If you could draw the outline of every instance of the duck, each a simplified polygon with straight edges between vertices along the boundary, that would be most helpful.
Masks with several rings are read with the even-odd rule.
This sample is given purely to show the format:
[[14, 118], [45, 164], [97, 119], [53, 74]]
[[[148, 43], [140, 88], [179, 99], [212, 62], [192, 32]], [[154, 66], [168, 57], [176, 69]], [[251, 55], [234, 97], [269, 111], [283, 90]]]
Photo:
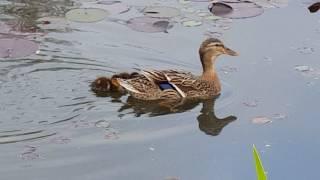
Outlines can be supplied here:
[[[130, 94], [133, 98], [141, 100], [177, 100], [194, 98], [207, 99], [219, 95], [221, 91], [221, 83], [216, 70], [215, 65], [216, 61], [219, 56], [224, 54], [237, 57], [238, 53], [227, 47], [217, 38], [208, 38], [201, 43], [199, 50], [200, 61], [202, 66], [202, 75], [195, 75], [190, 72], [179, 70], [142, 70], [132, 73], [127, 76], [120, 75], [116, 75], [109, 79], [107, 78], [99, 82], [107, 82], [108, 86], [103, 90], [116, 91], [124, 91]], [[98, 87], [99, 78], [92, 83], [92, 87]]]

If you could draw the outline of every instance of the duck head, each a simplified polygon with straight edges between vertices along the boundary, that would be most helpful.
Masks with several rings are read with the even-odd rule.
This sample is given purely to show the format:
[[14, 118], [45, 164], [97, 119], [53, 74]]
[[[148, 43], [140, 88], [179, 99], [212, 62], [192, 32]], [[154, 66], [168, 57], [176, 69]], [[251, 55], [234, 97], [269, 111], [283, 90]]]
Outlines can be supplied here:
[[214, 66], [215, 61], [217, 57], [223, 54], [226, 54], [232, 56], [236, 56], [239, 54], [238, 53], [225, 46], [219, 39], [213, 38], [209, 38], [202, 42], [202, 43], [199, 49], [199, 54], [203, 69], [202, 79], [216, 81], [218, 81], [218, 79]]
[[[219, 55], [226, 54], [232, 56], [237, 56], [238, 54], [238, 53], [225, 46], [219, 39], [213, 38], [209, 38], [202, 42], [202, 43], [199, 49], [199, 54], [202, 61], [207, 60], [212, 60], [219, 56]], [[208, 58], [206, 59], [203, 58]], [[208, 57], [205, 57], [206, 56]]]

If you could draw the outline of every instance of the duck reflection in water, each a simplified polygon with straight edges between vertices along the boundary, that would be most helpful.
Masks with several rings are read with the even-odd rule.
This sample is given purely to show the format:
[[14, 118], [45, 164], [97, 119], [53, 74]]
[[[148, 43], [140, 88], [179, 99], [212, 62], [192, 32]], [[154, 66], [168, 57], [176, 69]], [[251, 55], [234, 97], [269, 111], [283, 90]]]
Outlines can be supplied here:
[[118, 112], [120, 117], [131, 114], [139, 118], [142, 115], [147, 115], [151, 117], [166, 115], [170, 114], [181, 113], [189, 111], [197, 107], [202, 104], [202, 107], [198, 116], [197, 117], [199, 128], [203, 132], [208, 135], [215, 136], [219, 135], [223, 128], [230, 123], [236, 120], [238, 118], [232, 115], [222, 118], [218, 118], [215, 114], [214, 109], [214, 105], [216, 100], [218, 96], [207, 99], [195, 99], [193, 100], [191, 99], [179, 101], [174, 100], [158, 101], [149, 101], [139, 100], [129, 96], [124, 104], [120, 98], [125, 94], [123, 93], [108, 93], [96, 92], [96, 95], [105, 97], [108, 96], [112, 98], [111, 102], [123, 103], [123, 105], [119, 108]]

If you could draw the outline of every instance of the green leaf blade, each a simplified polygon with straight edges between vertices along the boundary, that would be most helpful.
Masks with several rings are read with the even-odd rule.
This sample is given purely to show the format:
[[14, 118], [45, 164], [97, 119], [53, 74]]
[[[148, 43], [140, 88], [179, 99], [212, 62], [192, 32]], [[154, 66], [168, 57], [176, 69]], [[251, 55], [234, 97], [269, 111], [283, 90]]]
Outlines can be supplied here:
[[257, 180], [267, 180], [267, 176], [265, 172], [264, 168], [262, 164], [262, 162], [260, 158], [259, 154], [254, 144], [253, 146], [253, 154], [255, 162], [256, 173], [257, 175]]

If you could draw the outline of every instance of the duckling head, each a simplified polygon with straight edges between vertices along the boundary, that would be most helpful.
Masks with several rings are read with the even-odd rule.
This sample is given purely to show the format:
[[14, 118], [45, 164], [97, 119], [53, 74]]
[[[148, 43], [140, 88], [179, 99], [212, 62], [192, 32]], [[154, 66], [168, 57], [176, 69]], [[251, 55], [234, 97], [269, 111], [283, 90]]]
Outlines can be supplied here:
[[94, 81], [92, 82], [90, 86], [93, 91], [106, 92], [110, 91], [112, 84], [111, 80], [109, 78], [105, 77], [100, 77], [98, 78]]

